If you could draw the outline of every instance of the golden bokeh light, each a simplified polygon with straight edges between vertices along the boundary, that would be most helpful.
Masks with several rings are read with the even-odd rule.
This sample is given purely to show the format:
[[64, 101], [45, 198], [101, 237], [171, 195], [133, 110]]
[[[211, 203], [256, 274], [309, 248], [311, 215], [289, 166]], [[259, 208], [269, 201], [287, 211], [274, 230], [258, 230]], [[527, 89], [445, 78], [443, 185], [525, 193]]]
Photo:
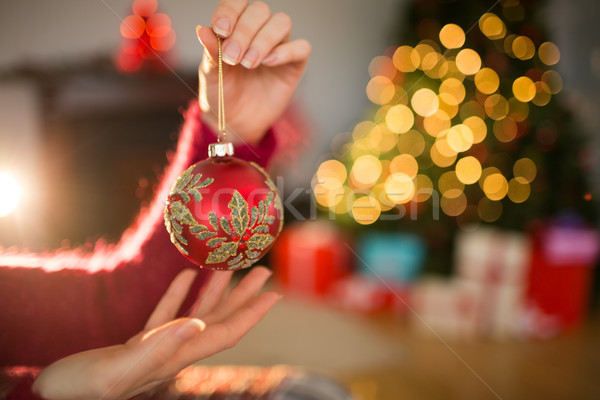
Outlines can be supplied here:
[[317, 202], [321, 205], [328, 208], [333, 207], [339, 203], [344, 197], [345, 190], [343, 186], [339, 186], [334, 188], [330, 188], [318, 182], [313, 189], [313, 193]]
[[462, 104], [460, 108], [460, 117], [463, 121], [472, 116], [476, 116], [483, 120], [486, 118], [486, 113], [482, 105], [476, 101], [471, 100]]
[[360, 224], [367, 225], [371, 224], [378, 220], [381, 213], [380, 203], [372, 196], [363, 196], [355, 199], [354, 204], [353, 202], [351, 213], [354, 220]]
[[[324, 184], [327, 186], [340, 186], [346, 181], [347, 175], [346, 167], [338, 160], [327, 160], [322, 163], [319, 167], [316, 175], [319, 182]], [[332, 180], [339, 183], [337, 185], [325, 184], [327, 182]]]
[[371, 61], [368, 68], [369, 74], [372, 78], [376, 76], [383, 76], [391, 80], [395, 78], [397, 74], [397, 71], [395, 67], [391, 58], [386, 56], [377, 56]]
[[493, 127], [493, 131], [496, 138], [501, 142], [506, 143], [510, 142], [516, 138], [518, 131], [517, 126], [514, 120], [509, 117], [507, 117], [500, 120], [494, 121]]
[[515, 178], [523, 178], [526, 182], [531, 183], [535, 178], [537, 174], [537, 168], [535, 164], [531, 159], [527, 158], [521, 158], [514, 163], [513, 170], [513, 174]]
[[395, 173], [388, 177], [385, 182], [385, 192], [390, 200], [397, 204], [403, 204], [409, 202], [413, 197], [415, 193], [415, 186], [412, 178], [403, 173]]
[[481, 66], [481, 59], [478, 53], [471, 49], [462, 49], [456, 56], [455, 62], [459, 71], [466, 75], [472, 75], [476, 74], [479, 70]]
[[425, 70], [425, 66], [423, 65], [423, 61], [426, 56], [431, 53], [437, 53], [436, 48], [432, 46], [437, 46], [434, 42], [426, 40], [422, 40], [417, 46], [415, 46], [414, 50], [419, 54], [420, 62], [418, 68]]
[[463, 121], [464, 125], [470, 128], [473, 136], [473, 144], [481, 143], [485, 138], [487, 134], [487, 128], [486, 124], [483, 119], [477, 116], [470, 116]]
[[398, 133], [402, 133], [406, 132], [411, 129], [414, 123], [414, 116], [410, 108], [403, 104], [399, 104], [394, 106], [389, 109], [386, 115], [386, 122], [389, 129], [393, 132]]
[[374, 122], [370, 121], [363, 121], [356, 124], [352, 132], [352, 140], [357, 141], [366, 137], [369, 133], [376, 125]]
[[431, 196], [433, 192], [433, 184], [430, 178], [423, 174], [418, 174], [413, 181], [415, 186], [415, 194], [413, 200], [417, 202], [424, 202], [428, 200]]
[[479, 20], [479, 27], [482, 33], [490, 39], [494, 40], [503, 38], [506, 34], [506, 26], [498, 16], [492, 13], [485, 13]]
[[456, 154], [449, 155], [445, 155], [440, 152], [439, 147], [439, 143], [436, 141], [430, 150], [430, 157], [434, 164], [438, 166], [443, 168], [451, 166], [455, 162], [457, 157]]
[[551, 91], [547, 84], [541, 81], [537, 81], [539, 82], [535, 82], [535, 88], [536, 92], [535, 96], [532, 100], [532, 103], [540, 107], [547, 105], [551, 99]]
[[475, 84], [477, 88], [481, 93], [488, 94], [492, 94], [498, 89], [499, 85], [499, 78], [497, 73], [493, 69], [489, 68], [481, 68], [475, 75]]
[[502, 199], [507, 195], [508, 189], [508, 183], [505, 177], [500, 173], [495, 173], [486, 177], [483, 183], [483, 189], [485, 194], [489, 199], [494, 201], [498, 201]]
[[558, 47], [554, 43], [550, 42], [544, 42], [539, 46], [538, 51], [538, 55], [541, 61], [545, 64], [549, 66], [554, 65], [559, 62], [560, 58], [560, 52]]
[[419, 132], [415, 130], [410, 130], [405, 133], [398, 136], [397, 148], [400, 153], [404, 154], [404, 153], [412, 155], [413, 157], [417, 157], [422, 154], [425, 149], [426, 144], [423, 135]]
[[508, 116], [516, 122], [521, 122], [526, 120], [529, 114], [529, 107], [528, 103], [524, 103], [520, 101], [513, 97], [508, 101], [509, 107], [509, 112]]
[[501, 201], [493, 201], [485, 197], [483, 197], [478, 204], [478, 214], [482, 221], [490, 223], [497, 221], [500, 217], [502, 213], [503, 209]]
[[524, 202], [530, 197], [531, 189], [529, 183], [524, 178], [518, 177], [510, 180], [508, 186], [508, 196], [511, 201], [515, 203], [520, 203]]
[[438, 95], [439, 105], [439, 110], [444, 111], [447, 115], [450, 118], [454, 118], [457, 114], [459, 110], [459, 106], [457, 105], [452, 105], [447, 103], [439, 96]]
[[382, 212], [388, 211], [397, 205], [389, 199], [385, 191], [385, 183], [379, 183], [371, 189], [371, 195], [379, 202], [380, 208]]
[[425, 130], [428, 134], [434, 137], [438, 136], [443, 132], [450, 128], [451, 124], [451, 120], [445, 111], [439, 110], [433, 114], [424, 118], [423, 123]]
[[480, 163], [475, 157], [471, 156], [467, 156], [459, 159], [456, 165], [455, 171], [457, 177], [459, 181], [465, 184], [473, 184], [477, 182], [480, 178], [482, 173], [482, 168]]
[[439, 192], [443, 195], [450, 198], [460, 196], [458, 195], [464, 191], [464, 183], [460, 181], [455, 171], [447, 171], [440, 176], [437, 183]]
[[465, 41], [465, 34], [463, 30], [460, 26], [450, 23], [452, 24], [447, 24], [440, 30], [439, 35], [439, 39], [443, 46], [449, 49], [456, 49], [462, 47]]
[[470, 128], [463, 124], [459, 124], [452, 127], [448, 130], [446, 135], [446, 139], [450, 148], [457, 153], [467, 151], [473, 144], [473, 134]]
[[439, 90], [439, 95], [442, 100], [447, 104], [452, 105], [458, 105], [464, 100], [466, 93], [465, 87], [461, 81], [455, 78], [448, 78], [443, 81], [440, 85]]
[[463, 213], [467, 206], [467, 199], [464, 193], [461, 192], [458, 196], [454, 197], [448, 197], [444, 194], [441, 198], [440, 203], [442, 210], [446, 215], [454, 217], [459, 215]]
[[535, 85], [533, 81], [529, 77], [525, 76], [521, 76], [514, 81], [512, 86], [512, 90], [515, 98], [522, 102], [526, 102], [531, 101], [535, 97], [536, 91]]
[[380, 160], [372, 155], [368, 154], [359, 157], [354, 163], [350, 172], [350, 178], [352, 185], [361, 188], [366, 188], [375, 184], [379, 178], [382, 172], [382, 166]]
[[494, 94], [486, 98], [484, 104], [485, 112], [491, 119], [498, 120], [504, 118], [508, 115], [509, 109], [508, 102], [502, 95], [498, 94]]
[[399, 46], [395, 51], [392, 60], [394, 65], [399, 71], [404, 72], [411, 72], [416, 70], [420, 63], [420, 58], [419, 54], [413, 47], [409, 46]]
[[549, 87], [551, 94], [555, 94], [561, 91], [563, 86], [563, 82], [562, 78], [558, 72], [553, 70], [549, 70], [542, 74], [541, 81]]
[[421, 65], [426, 75], [433, 79], [437, 79], [441, 78], [447, 74], [448, 70], [448, 63], [445, 57], [439, 53], [435, 52], [431, 52], [424, 57], [422, 61]]
[[339, 201], [334, 205], [328, 207], [336, 214], [346, 214], [350, 212], [355, 198], [356, 193], [347, 186], [343, 186], [344, 191]]
[[413, 95], [411, 99], [411, 104], [414, 111], [419, 115], [424, 116], [428, 116], [434, 114], [438, 110], [439, 106], [439, 101], [437, 96], [431, 89], [423, 88], [416, 91]]
[[438, 150], [440, 154], [446, 157], [452, 157], [456, 156], [458, 152], [451, 147], [448, 141], [447, 133], [451, 131], [448, 130], [441, 133], [436, 139], [432, 148], [434, 147]]
[[394, 96], [395, 92], [395, 86], [393, 82], [388, 78], [384, 76], [376, 76], [371, 79], [367, 85], [366, 90], [367, 96], [371, 102], [376, 104], [381, 105], [385, 104], [391, 101]]
[[526, 60], [530, 59], [534, 56], [535, 52], [535, 47], [533, 41], [529, 38], [525, 36], [517, 36], [512, 42], [512, 52], [514, 56], [522, 60]]
[[448, 60], [447, 65], [448, 70], [446, 74], [446, 78], [455, 78], [461, 81], [461, 82], [465, 79], [465, 75], [459, 70], [454, 60]]
[[417, 161], [412, 155], [408, 154], [400, 154], [392, 159], [389, 166], [389, 170], [392, 175], [396, 173], [403, 173], [412, 178], [413, 178], [417, 175], [419, 167]]

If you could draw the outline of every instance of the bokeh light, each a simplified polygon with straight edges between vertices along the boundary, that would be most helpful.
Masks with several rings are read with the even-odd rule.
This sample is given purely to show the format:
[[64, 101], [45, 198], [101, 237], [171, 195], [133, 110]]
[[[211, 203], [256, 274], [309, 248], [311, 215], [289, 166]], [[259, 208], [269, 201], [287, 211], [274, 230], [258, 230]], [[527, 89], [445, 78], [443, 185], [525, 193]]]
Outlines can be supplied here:
[[538, 55], [541, 61], [545, 64], [549, 66], [554, 65], [559, 62], [560, 58], [560, 52], [558, 48], [554, 43], [550, 42], [544, 42], [539, 46], [538, 51]]
[[411, 72], [416, 70], [420, 63], [420, 58], [419, 54], [415, 49], [410, 46], [400, 46], [395, 50], [392, 60], [394, 65], [399, 71], [404, 72]]
[[418, 114], [422, 116], [428, 116], [434, 114], [438, 110], [439, 106], [439, 102], [436, 94], [432, 90], [425, 88], [423, 88], [416, 91], [413, 95], [411, 99], [411, 104], [414, 111]]
[[494, 40], [503, 38], [506, 34], [506, 26], [498, 16], [492, 13], [485, 13], [479, 20], [479, 27], [482, 33], [490, 39]]
[[512, 89], [515, 98], [522, 102], [526, 102], [530, 101], [535, 97], [536, 91], [535, 85], [529, 77], [523, 76], [518, 78], [513, 82]]
[[409, 202], [415, 194], [415, 185], [412, 178], [404, 173], [393, 173], [385, 180], [385, 192], [390, 200], [397, 204], [403, 204]]
[[456, 49], [462, 47], [465, 41], [465, 34], [463, 30], [460, 26], [450, 23], [452, 24], [447, 24], [440, 30], [439, 37], [440, 41], [445, 48], [452, 49]]
[[481, 164], [478, 159], [472, 156], [460, 158], [456, 164], [456, 176], [459, 181], [465, 184], [473, 184], [477, 182], [481, 176], [482, 170]]
[[18, 207], [22, 194], [22, 190], [21, 186], [17, 180], [13, 175], [6, 172], [0, 172], [0, 217], [6, 216], [12, 213]]
[[524, 202], [530, 197], [531, 189], [529, 183], [524, 178], [518, 177], [510, 180], [508, 186], [508, 196], [511, 201], [515, 203], [520, 203]]
[[503, 199], [507, 195], [508, 191], [508, 183], [506, 179], [502, 174], [498, 173], [494, 173], [486, 177], [483, 183], [483, 189], [487, 197], [491, 200], [497, 201]]
[[514, 56], [522, 60], [526, 60], [530, 59], [534, 56], [535, 52], [535, 47], [533, 41], [529, 38], [525, 36], [517, 36], [512, 42], [512, 51]]
[[440, 98], [447, 104], [452, 105], [458, 105], [464, 100], [466, 93], [465, 87], [461, 81], [455, 78], [447, 78], [440, 84], [439, 93]]
[[376, 104], [382, 105], [388, 103], [394, 97], [395, 91], [395, 86], [391, 79], [387, 77], [383, 76], [376, 76], [371, 79], [367, 85], [366, 90], [367, 95], [370, 101]]
[[352, 206], [351, 213], [354, 220], [360, 224], [367, 225], [371, 224], [378, 220], [381, 213], [381, 208], [379, 202], [371, 195], [369, 196], [364, 196], [356, 198]]
[[414, 116], [410, 108], [405, 105], [400, 104], [394, 106], [389, 109], [386, 115], [386, 122], [389, 129], [393, 132], [398, 133], [402, 133], [406, 132], [411, 129], [414, 123]]
[[472, 75], [476, 74], [479, 70], [481, 66], [481, 59], [478, 53], [471, 49], [462, 49], [456, 56], [455, 62], [459, 71], [466, 75]]
[[495, 92], [498, 88], [500, 83], [498, 75], [493, 69], [489, 68], [482, 68], [476, 73], [474, 82], [476, 86], [479, 91], [485, 94], [491, 94]]
[[527, 158], [521, 158], [514, 163], [513, 170], [513, 174], [515, 178], [523, 178], [526, 182], [531, 183], [535, 178], [537, 174], [537, 168], [535, 163], [531, 159]]
[[400, 154], [392, 159], [389, 166], [389, 170], [391, 174], [400, 173], [405, 173], [408, 177], [413, 178], [417, 175], [418, 169], [418, 164], [416, 160], [412, 155], [408, 154]]
[[398, 136], [397, 141], [397, 148], [400, 154], [404, 154], [404, 153], [412, 155], [413, 157], [417, 157], [421, 155], [424, 151], [426, 146], [425, 140], [422, 134], [415, 130], [410, 130], [405, 133]]
[[144, 32], [146, 28], [146, 24], [144, 20], [141, 16], [137, 15], [129, 15], [123, 19], [120, 25], [120, 29], [121, 35], [125, 38], [132, 39], [136, 39], [140, 37]]

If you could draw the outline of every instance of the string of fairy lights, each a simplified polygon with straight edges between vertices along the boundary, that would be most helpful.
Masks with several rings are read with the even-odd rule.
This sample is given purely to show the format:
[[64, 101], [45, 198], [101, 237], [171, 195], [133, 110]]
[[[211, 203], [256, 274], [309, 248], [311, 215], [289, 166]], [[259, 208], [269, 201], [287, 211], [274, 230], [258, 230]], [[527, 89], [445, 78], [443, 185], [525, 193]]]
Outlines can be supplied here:
[[[562, 88], [562, 78], [552, 67], [561, 59], [558, 47], [552, 42], [541, 43], [537, 48], [529, 37], [510, 33], [502, 19], [497, 14], [487, 13], [479, 18], [478, 29], [504, 54], [514, 59], [535, 62], [536, 66], [506, 85], [507, 73], [483, 64], [481, 56], [475, 50], [465, 47], [465, 33], [460, 26], [450, 23], [439, 29], [439, 41], [423, 40], [413, 47], [406, 45], [397, 47], [392, 54], [375, 57], [369, 65], [370, 80], [366, 88], [367, 96], [377, 107], [372, 119], [361, 121], [354, 128], [350, 137], [338, 152], [338, 158], [321, 162], [313, 180], [313, 192], [319, 206], [336, 214], [347, 214], [360, 224], [367, 225], [378, 221], [382, 214], [400, 206], [418, 207], [430, 201], [449, 217], [458, 217], [466, 213], [486, 222], [495, 222], [503, 213], [502, 200], [507, 198], [514, 203], [524, 203], [531, 195], [531, 184], [537, 176], [536, 163], [531, 158], [521, 157], [512, 162], [512, 171], [503, 173], [489, 161], [490, 142], [508, 144], [527, 133], [527, 120], [532, 107], [545, 107]], [[472, 188], [479, 186], [475, 195]]]

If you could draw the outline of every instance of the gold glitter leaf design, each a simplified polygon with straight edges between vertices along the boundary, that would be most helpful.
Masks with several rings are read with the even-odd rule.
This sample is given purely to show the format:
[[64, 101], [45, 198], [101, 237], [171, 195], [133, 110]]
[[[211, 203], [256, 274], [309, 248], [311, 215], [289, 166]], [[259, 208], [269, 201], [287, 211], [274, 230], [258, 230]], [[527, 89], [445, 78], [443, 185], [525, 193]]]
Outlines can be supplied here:
[[230, 208], [231, 212], [232, 225], [234, 230], [237, 235], [243, 235], [243, 234], [248, 226], [249, 221], [248, 214], [248, 205], [246, 201], [240, 193], [236, 190], [234, 190], [232, 198], [228, 206]]
[[262, 250], [269, 246], [269, 245], [273, 243], [274, 239], [272, 235], [268, 234], [258, 233], [253, 234], [246, 243], [248, 247], [248, 249], [252, 250], [257, 249]]
[[216, 249], [209, 254], [206, 260], [206, 264], [214, 264], [223, 262], [232, 257], [236, 255], [236, 251], [238, 246], [238, 242], [224, 242]]

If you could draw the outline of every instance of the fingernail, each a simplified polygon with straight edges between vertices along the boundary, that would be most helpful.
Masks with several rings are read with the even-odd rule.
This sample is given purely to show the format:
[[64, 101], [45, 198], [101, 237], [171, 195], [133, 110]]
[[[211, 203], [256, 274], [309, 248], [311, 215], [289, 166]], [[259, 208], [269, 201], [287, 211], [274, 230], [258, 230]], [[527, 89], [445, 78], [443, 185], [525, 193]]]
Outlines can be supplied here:
[[201, 25], [197, 25], [196, 28], [196, 33], [199, 40], [200, 38], [200, 31], [202, 27]]
[[235, 42], [229, 42], [225, 48], [224, 47], [223, 56], [223, 61], [231, 65], [236, 65], [238, 59], [240, 54], [241, 49], [240, 48]]
[[192, 318], [184, 323], [175, 330], [174, 335], [176, 337], [182, 341], [188, 341], [196, 336], [205, 329], [205, 325], [202, 321], [198, 319]]
[[225, 18], [219, 18], [214, 24], [213, 30], [217, 35], [222, 36], [227, 36], [229, 33], [229, 27], [230, 29], [229, 21]]
[[262, 62], [262, 64], [270, 64], [276, 61], [277, 59], [277, 55], [276, 53], [272, 53], [266, 57]]
[[241, 64], [245, 67], [249, 69], [253, 66], [255, 62], [258, 57], [258, 53], [257, 51], [253, 49], [249, 49], [246, 53], [243, 60], [242, 59]]

